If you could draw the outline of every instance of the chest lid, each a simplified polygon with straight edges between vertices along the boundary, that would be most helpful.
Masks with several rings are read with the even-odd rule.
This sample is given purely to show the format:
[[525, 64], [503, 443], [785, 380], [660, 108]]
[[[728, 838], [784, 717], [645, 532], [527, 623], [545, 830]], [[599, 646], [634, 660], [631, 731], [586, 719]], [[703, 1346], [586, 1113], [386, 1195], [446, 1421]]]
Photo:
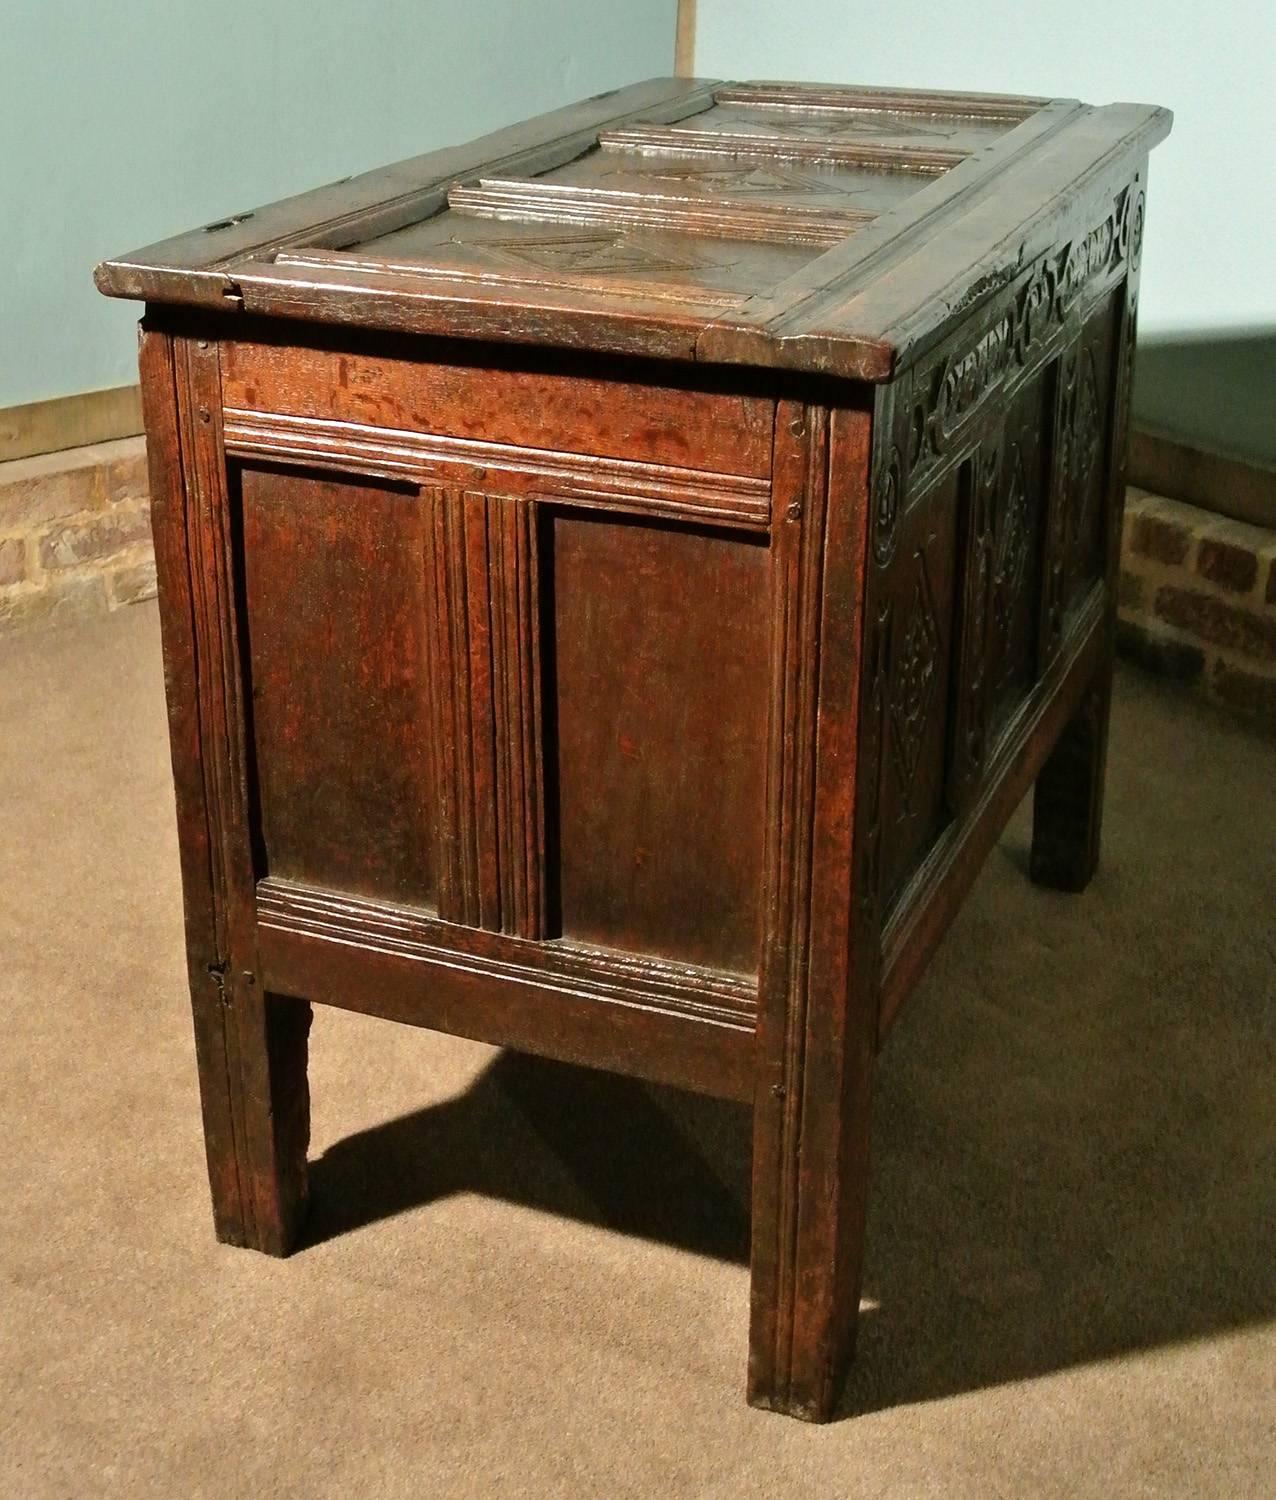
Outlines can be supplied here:
[[958, 303], [971, 306], [1020, 267], [1087, 194], [1098, 202], [1170, 128], [1167, 111], [1133, 104], [1094, 109], [1075, 101], [834, 86], [657, 79], [579, 103], [464, 146], [435, 152], [213, 224], [98, 267], [97, 285], [109, 295], [404, 331], [822, 371], [881, 381], [921, 348]]

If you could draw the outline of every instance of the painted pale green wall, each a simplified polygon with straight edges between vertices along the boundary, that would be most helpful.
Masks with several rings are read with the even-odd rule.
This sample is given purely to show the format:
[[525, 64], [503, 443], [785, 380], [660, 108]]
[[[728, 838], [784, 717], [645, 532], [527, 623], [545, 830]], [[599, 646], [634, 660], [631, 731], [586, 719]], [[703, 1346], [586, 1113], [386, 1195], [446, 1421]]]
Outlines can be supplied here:
[[584, 96], [671, 70], [677, 0], [267, 0], [0, 0], [0, 407], [134, 381], [136, 305], [109, 301], [95, 292], [90, 273], [100, 259], [336, 178], [477, 135]]
[[1097, 104], [1129, 99], [1166, 105], [1175, 112], [1174, 131], [1150, 159], [1147, 235], [1140, 294], [1140, 353], [1135, 395], [1136, 418], [1193, 439], [1257, 458], [1269, 457], [1276, 442], [1276, 203], [1271, 122], [1276, 11], [1268, 0], [1158, 0], [1155, 5], [1092, 0], [982, 0], [976, 5], [936, 5], [933, 0], [800, 0], [698, 0], [695, 71], [708, 77], [806, 79], [1078, 97]]

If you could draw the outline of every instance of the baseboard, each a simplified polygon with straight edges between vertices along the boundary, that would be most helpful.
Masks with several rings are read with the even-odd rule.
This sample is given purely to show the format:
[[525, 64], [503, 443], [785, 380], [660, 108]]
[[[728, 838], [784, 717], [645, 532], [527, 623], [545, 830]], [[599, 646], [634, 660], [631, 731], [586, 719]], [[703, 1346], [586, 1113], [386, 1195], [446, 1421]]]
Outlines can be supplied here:
[[1118, 650], [1147, 670], [1190, 686], [1217, 704], [1276, 731], [1276, 530], [1222, 517], [1214, 511], [1132, 487], [1127, 491], [1120, 580]]
[[1204, 448], [1161, 431], [1136, 426], [1132, 429], [1128, 471], [1129, 482], [1141, 489], [1203, 508], [1232, 519], [1268, 529], [1276, 529], [1276, 470], [1240, 457]]
[[135, 436], [143, 431], [140, 390], [136, 384], [85, 393], [0, 409], [0, 462]]

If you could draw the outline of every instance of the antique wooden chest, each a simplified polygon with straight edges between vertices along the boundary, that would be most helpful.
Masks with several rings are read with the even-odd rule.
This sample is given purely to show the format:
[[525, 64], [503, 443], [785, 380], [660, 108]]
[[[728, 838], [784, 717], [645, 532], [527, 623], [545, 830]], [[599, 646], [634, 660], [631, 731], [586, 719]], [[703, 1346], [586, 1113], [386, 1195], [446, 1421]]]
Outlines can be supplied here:
[[1016, 97], [664, 79], [605, 94], [518, 127], [227, 219], [98, 268], [103, 292], [146, 300], [141, 356], [196, 1037], [216, 1231], [224, 1241], [287, 1254], [306, 1202], [309, 1002], [322, 1002], [751, 1102], [754, 1124], [749, 1400], [818, 1421], [831, 1415], [857, 1316], [874, 1054], [1011, 811], [1035, 782], [1034, 879], [1074, 891], [1086, 885], [1098, 852], [1129, 387], [1148, 151], [1170, 128], [1163, 109]]

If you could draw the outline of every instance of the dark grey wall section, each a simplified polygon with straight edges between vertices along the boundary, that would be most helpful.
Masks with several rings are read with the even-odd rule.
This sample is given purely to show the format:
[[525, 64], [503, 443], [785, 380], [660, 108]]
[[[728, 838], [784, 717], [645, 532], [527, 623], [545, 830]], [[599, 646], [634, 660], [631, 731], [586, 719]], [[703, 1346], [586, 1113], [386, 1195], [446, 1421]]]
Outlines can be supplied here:
[[1132, 409], [1136, 425], [1166, 432], [1182, 441], [1257, 463], [1276, 466], [1276, 332], [1139, 341]]

